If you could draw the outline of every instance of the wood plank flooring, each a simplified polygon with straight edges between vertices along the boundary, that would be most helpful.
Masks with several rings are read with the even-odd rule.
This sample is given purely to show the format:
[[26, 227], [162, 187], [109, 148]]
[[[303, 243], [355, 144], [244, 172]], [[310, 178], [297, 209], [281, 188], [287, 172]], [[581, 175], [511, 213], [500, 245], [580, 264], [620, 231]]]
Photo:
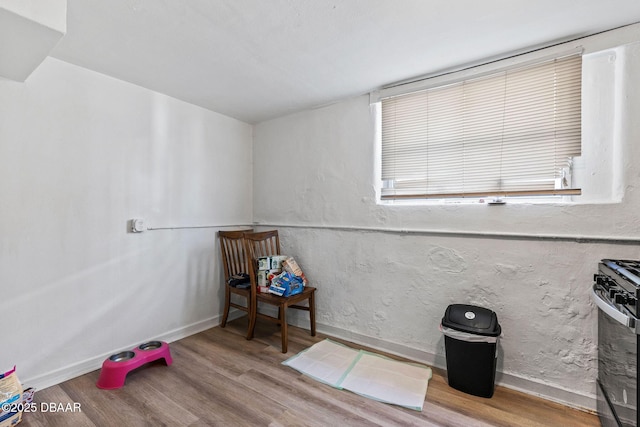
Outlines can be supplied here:
[[[434, 368], [422, 413], [378, 402], [317, 382], [280, 363], [298, 352], [327, 337], [321, 334], [312, 338], [306, 330], [290, 326], [289, 353], [280, 353], [280, 334], [276, 325], [258, 323], [254, 340], [245, 341], [246, 317], [228, 323], [227, 328], [216, 327], [173, 343], [170, 347], [174, 363], [169, 368], [161, 361], [150, 363], [129, 374], [124, 387], [117, 390], [100, 390], [95, 385], [100, 371], [96, 371], [35, 393], [35, 401], [38, 411], [24, 415], [21, 427], [130, 426], [434, 426], [506, 426], [510, 427], [527, 426], [600, 426], [597, 416], [498, 386], [493, 398], [487, 399], [465, 394], [449, 387], [444, 372]], [[81, 412], [42, 412], [41, 403], [50, 404], [80, 403]]]

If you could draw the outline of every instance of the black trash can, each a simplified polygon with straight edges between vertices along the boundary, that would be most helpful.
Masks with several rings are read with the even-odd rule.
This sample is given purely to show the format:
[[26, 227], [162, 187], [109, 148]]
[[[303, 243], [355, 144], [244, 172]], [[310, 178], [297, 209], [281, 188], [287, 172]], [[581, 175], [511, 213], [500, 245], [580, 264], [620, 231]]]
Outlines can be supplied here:
[[477, 396], [491, 398], [494, 392], [497, 355], [496, 350], [498, 339], [501, 334], [501, 327], [498, 322], [496, 313], [488, 309], [471, 305], [456, 304], [448, 306], [442, 320], [441, 328], [445, 336], [445, 345], [448, 385], [456, 389]]

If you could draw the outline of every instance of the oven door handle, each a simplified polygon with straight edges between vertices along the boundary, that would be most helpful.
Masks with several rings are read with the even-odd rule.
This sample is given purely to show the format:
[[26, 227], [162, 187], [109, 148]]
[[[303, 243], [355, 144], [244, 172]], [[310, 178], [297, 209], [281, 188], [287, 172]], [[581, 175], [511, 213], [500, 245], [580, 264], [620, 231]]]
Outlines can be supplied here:
[[592, 289], [592, 298], [596, 305], [606, 314], [610, 317], [623, 325], [628, 327], [635, 332], [636, 330], [636, 321], [638, 320], [636, 317], [629, 314], [625, 314], [614, 307], [607, 301], [600, 296], [596, 291], [596, 284]]

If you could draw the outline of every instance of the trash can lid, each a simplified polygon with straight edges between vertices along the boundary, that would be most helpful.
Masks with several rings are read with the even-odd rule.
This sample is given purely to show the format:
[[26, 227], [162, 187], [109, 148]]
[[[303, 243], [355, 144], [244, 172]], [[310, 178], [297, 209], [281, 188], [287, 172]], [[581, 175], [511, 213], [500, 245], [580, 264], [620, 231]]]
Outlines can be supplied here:
[[499, 336], [501, 333], [501, 326], [499, 325], [496, 313], [491, 310], [477, 306], [462, 304], [452, 304], [446, 310], [442, 322], [442, 326], [469, 333], [486, 336]]

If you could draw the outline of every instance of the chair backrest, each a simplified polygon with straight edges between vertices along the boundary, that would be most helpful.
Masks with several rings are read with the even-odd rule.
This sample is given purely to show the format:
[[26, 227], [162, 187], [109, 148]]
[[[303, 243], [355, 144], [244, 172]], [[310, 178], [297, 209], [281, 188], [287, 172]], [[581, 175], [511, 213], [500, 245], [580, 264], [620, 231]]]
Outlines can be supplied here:
[[253, 263], [256, 259], [263, 256], [280, 255], [280, 244], [277, 230], [270, 230], [272, 231], [245, 233], [244, 235], [247, 246], [247, 251]]
[[225, 280], [226, 283], [233, 274], [245, 273], [249, 274], [249, 262], [250, 258], [247, 255], [244, 243], [244, 236], [247, 231], [218, 231], [221, 248]]

